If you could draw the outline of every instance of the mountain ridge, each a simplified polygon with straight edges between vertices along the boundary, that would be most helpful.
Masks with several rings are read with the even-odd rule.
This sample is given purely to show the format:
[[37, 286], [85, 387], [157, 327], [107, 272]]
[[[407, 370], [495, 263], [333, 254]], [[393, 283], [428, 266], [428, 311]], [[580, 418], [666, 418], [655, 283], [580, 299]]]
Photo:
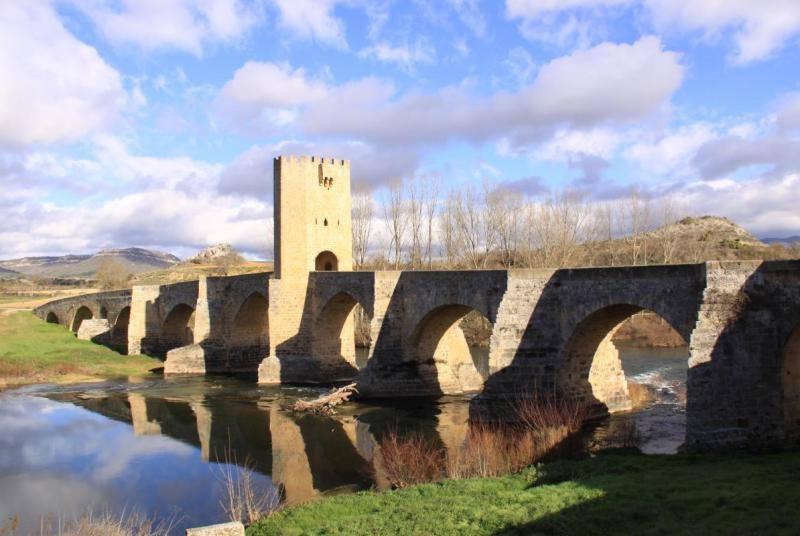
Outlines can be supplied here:
[[71, 254], [60, 256], [48, 256], [26, 257], [14, 259], [0, 260], [0, 268], [33, 277], [56, 278], [70, 277], [81, 278], [92, 278], [101, 264], [107, 260], [114, 261], [120, 264], [122, 270], [128, 273], [133, 274], [172, 266], [180, 262], [179, 258], [169, 253], [155, 251], [137, 247], [106, 249], [93, 254]]

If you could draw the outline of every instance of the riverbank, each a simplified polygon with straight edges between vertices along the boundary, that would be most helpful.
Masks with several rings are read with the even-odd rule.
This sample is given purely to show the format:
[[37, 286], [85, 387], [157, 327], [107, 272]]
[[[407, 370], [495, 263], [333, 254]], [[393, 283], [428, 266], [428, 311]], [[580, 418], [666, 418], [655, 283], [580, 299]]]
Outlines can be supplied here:
[[333, 497], [286, 509], [250, 527], [247, 532], [248, 536], [308, 534], [604, 534], [794, 534], [800, 523], [800, 511], [796, 507], [800, 494], [800, 453], [763, 455], [697, 455], [655, 456], [606, 454], [580, 461], [560, 461], [506, 477], [439, 482], [384, 493], [368, 492]]
[[125, 356], [92, 342], [76, 339], [73, 333], [58, 325], [45, 323], [26, 310], [6, 310], [0, 312], [0, 389], [20, 385], [35, 383], [69, 383], [132, 376], [144, 376], [152, 374], [151, 370], [160, 368], [163, 364], [159, 360], [143, 356]]

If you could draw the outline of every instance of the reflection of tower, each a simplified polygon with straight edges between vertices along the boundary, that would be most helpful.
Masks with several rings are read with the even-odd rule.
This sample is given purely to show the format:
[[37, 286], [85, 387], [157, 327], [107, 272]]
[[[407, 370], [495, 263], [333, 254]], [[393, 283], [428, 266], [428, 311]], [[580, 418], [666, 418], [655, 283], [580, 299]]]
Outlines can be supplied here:
[[282, 414], [275, 403], [270, 410], [270, 429], [273, 453], [272, 479], [275, 484], [283, 487], [286, 504], [293, 504], [310, 500], [319, 496], [319, 492], [313, 487], [313, 479], [304, 440], [299, 427], [292, 419]]
[[148, 420], [147, 415], [146, 399], [143, 395], [136, 393], [128, 393], [128, 400], [130, 407], [133, 427], [135, 435], [152, 435], [161, 434], [161, 425], [157, 422], [152, 422]]
[[211, 434], [212, 418], [211, 411], [203, 405], [202, 401], [190, 402], [190, 406], [195, 415], [197, 423], [197, 430], [200, 443], [202, 459], [206, 461], [210, 459], [210, 452]]

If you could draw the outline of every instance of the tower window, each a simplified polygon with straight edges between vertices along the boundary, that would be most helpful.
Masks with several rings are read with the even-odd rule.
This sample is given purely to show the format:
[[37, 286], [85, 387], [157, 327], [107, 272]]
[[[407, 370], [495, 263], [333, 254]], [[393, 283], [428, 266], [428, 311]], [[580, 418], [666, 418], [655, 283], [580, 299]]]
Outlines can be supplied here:
[[327, 219], [324, 219], [324, 226], [328, 226], [328, 222]]

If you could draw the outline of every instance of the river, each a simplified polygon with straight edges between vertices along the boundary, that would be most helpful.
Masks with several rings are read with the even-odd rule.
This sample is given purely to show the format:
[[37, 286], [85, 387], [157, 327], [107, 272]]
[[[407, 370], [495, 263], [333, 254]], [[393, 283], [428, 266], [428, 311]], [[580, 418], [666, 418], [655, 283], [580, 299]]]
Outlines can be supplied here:
[[[41, 385], [0, 393], [0, 531], [16, 515], [20, 521], [19, 534], [36, 531], [42, 516], [69, 522], [86, 511], [139, 512], [169, 522], [177, 535], [186, 527], [223, 521], [224, 473], [246, 465], [252, 468], [256, 485], [264, 494], [282, 494], [284, 502], [296, 503], [324, 495], [386, 487], [375, 448], [376, 438], [390, 430], [420, 430], [446, 448], [458, 448], [466, 432], [469, 398], [410, 399], [348, 404], [333, 417], [297, 416], [283, 410], [296, 398], [316, 396], [322, 389], [257, 386], [253, 380], [222, 377], [190, 377], [87, 384], [59, 387]], [[685, 377], [687, 350], [624, 349], [620, 354], [628, 377], [651, 385], [657, 396], [646, 408], [614, 417], [589, 430], [587, 443], [596, 445], [617, 419], [633, 419], [641, 439], [640, 448], [646, 452], [674, 452], [682, 442], [685, 419], [680, 393]]]

